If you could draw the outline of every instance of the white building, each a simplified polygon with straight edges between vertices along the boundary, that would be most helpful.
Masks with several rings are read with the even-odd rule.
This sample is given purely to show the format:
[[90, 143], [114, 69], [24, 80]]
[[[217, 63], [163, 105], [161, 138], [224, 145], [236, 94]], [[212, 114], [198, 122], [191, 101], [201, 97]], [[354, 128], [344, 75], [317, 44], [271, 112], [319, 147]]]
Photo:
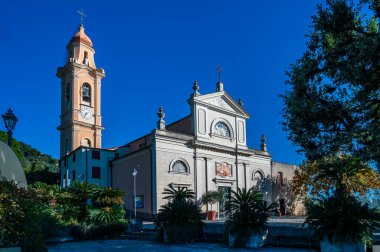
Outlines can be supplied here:
[[[101, 132], [103, 128], [101, 124], [100, 105], [101, 92], [99, 80], [105, 76], [104, 70], [95, 67], [94, 54], [91, 41], [84, 33], [82, 26], [69, 44], [68, 49], [74, 49], [73, 56], [64, 67], [58, 69], [58, 75], [62, 80], [62, 107], [61, 124], [58, 128], [61, 132], [61, 155], [60, 166], [62, 186], [68, 186], [73, 179], [123, 189], [126, 193], [126, 208], [130, 210], [134, 208], [132, 173], [134, 168], [138, 170], [137, 183], [138, 215], [143, 218], [151, 218], [165, 202], [162, 192], [169, 184], [193, 189], [198, 200], [204, 192], [211, 190], [219, 190], [227, 193], [238, 188], [249, 188], [256, 185], [259, 181], [266, 181], [261, 188], [267, 202], [279, 201], [284, 213], [286, 203], [281, 189], [285, 178], [291, 179], [295, 170], [295, 166], [272, 162], [272, 157], [267, 150], [264, 135], [261, 140], [261, 150], [248, 148], [246, 121], [250, 116], [243, 106], [242, 102], [237, 102], [224, 91], [223, 83], [218, 81], [215, 92], [201, 95], [197, 81], [193, 85], [193, 92], [187, 102], [191, 108], [189, 115], [169, 125], [165, 125], [163, 108], [159, 108], [157, 127], [150, 133], [120, 147], [109, 149], [101, 149]], [[86, 51], [90, 45], [91, 55]], [[85, 61], [86, 57], [91, 57], [90, 61]]]

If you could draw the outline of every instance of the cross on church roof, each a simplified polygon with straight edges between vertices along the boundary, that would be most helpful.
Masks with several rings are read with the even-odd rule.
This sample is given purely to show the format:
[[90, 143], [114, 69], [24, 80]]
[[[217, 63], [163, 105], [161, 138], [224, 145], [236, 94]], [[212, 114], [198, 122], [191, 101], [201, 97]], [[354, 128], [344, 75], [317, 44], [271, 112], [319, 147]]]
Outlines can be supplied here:
[[218, 73], [218, 82], [221, 82], [221, 74], [223, 70], [219, 64], [218, 65], [216, 69]]
[[79, 10], [77, 10], [77, 12], [80, 16], [80, 23], [82, 27], [83, 25], [83, 18], [86, 17], [85, 12], [84, 14], [83, 9]]

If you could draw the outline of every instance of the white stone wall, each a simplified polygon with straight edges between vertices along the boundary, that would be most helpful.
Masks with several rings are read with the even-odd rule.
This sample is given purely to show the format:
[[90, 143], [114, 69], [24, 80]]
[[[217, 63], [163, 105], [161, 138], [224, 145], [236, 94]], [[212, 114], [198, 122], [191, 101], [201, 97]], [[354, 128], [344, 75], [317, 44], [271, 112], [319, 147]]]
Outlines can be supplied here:
[[[163, 198], [162, 192], [168, 185], [172, 183], [179, 186], [186, 186], [191, 189], [195, 191], [194, 184], [194, 162], [193, 155], [194, 157], [193, 149], [187, 146], [188, 140], [186, 139], [172, 139], [164, 137], [156, 136], [155, 143], [155, 161], [156, 177], [155, 182], [156, 180], [155, 188], [157, 193], [156, 196], [156, 204], [157, 208], [166, 203], [166, 200], [161, 199]], [[186, 163], [188, 167], [188, 173], [176, 173], [171, 171], [171, 164], [176, 160], [180, 160]]]
[[[212, 94], [197, 96], [189, 102], [192, 107], [194, 133], [197, 139], [227, 146], [232, 147], [238, 146], [240, 148], [247, 148], [246, 135], [246, 124], [245, 120], [249, 117], [235, 101], [231, 100], [229, 96], [224, 92], [217, 92]], [[231, 138], [226, 138], [213, 134], [213, 126], [220, 121], [224, 122], [230, 130]]]

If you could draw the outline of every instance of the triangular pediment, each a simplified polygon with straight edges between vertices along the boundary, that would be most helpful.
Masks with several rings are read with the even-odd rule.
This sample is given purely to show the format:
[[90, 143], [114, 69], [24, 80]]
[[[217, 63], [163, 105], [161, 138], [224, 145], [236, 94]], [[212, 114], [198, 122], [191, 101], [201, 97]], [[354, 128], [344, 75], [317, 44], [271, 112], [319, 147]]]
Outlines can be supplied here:
[[235, 114], [237, 114], [246, 118], [250, 117], [248, 112], [243, 108], [230, 96], [225, 92], [223, 91], [221, 92], [217, 92], [209, 94], [197, 96], [198, 97], [194, 97], [194, 102], [201, 104], [208, 107], [213, 108], [220, 110], [221, 110]]

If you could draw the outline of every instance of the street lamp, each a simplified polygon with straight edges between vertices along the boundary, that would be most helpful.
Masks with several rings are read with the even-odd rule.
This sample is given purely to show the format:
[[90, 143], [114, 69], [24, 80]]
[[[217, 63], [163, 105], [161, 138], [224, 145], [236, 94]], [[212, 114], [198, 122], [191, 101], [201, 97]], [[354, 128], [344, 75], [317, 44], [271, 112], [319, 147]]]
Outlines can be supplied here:
[[136, 168], [134, 168], [132, 173], [134, 181], [134, 218], [136, 221], [136, 180], [137, 172]]
[[13, 131], [15, 127], [18, 120], [16, 116], [14, 114], [11, 108], [9, 108], [6, 113], [3, 114], [2, 117], [4, 121], [5, 127], [7, 129], [8, 139], [8, 144], [11, 148], [12, 144], [12, 137]]

